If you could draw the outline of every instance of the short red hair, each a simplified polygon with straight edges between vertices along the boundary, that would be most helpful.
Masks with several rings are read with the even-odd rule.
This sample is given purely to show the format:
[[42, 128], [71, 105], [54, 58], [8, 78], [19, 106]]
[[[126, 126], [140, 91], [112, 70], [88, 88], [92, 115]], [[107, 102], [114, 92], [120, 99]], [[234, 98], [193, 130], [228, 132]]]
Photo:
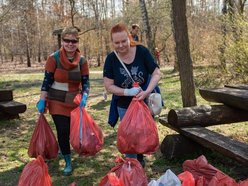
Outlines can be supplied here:
[[134, 41], [127, 27], [124, 23], [119, 23], [115, 25], [111, 28], [110, 34], [111, 40], [113, 39], [112, 36], [113, 33], [116, 33], [125, 31], [127, 34], [129, 38], [130, 42], [130, 46], [134, 46], [138, 44], [138, 43]]

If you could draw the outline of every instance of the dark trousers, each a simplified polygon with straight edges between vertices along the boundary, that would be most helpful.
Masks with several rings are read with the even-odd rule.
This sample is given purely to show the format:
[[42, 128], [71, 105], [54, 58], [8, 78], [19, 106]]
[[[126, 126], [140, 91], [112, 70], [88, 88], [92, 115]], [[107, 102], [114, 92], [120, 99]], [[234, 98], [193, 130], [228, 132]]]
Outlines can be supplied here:
[[59, 145], [62, 155], [66, 155], [71, 153], [70, 148], [69, 135], [70, 137], [70, 117], [65, 116], [61, 115], [52, 115], [53, 120], [55, 124], [57, 132], [57, 136]]

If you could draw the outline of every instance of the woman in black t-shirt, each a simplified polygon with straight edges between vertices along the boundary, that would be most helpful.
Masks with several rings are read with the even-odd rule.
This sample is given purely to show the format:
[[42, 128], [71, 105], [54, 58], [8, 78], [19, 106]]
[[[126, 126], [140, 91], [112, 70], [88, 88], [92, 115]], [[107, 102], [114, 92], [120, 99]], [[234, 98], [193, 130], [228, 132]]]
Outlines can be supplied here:
[[[104, 85], [107, 91], [110, 92], [118, 98], [116, 102], [117, 106], [118, 114], [121, 120], [125, 114], [128, 107], [134, 96], [135, 96], [140, 100], [144, 100], [153, 90], [157, 84], [160, 79], [160, 71], [158, 66], [155, 60], [148, 49], [142, 45], [138, 45], [135, 41], [133, 41], [131, 36], [127, 29], [126, 25], [120, 23], [112, 27], [111, 32], [111, 39], [113, 47], [120, 59], [125, 65], [132, 77], [132, 79], [130, 77], [118, 59], [115, 53], [113, 52], [108, 55], [105, 61], [103, 73], [104, 81]], [[138, 155], [134, 154], [126, 154], [126, 157], [137, 158], [141, 163], [144, 166], [143, 154]], [[133, 87], [133, 80], [139, 83], [140, 87]], [[148, 77], [151, 75], [151, 78]]]

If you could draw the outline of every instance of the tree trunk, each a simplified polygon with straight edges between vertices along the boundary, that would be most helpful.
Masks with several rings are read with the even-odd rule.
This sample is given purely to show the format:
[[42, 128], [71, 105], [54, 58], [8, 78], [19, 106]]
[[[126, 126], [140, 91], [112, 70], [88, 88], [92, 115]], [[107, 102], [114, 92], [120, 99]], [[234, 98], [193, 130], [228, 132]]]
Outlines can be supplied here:
[[100, 29], [101, 29], [100, 22], [100, 17], [99, 6], [98, 8], [99, 4], [98, 3], [96, 4], [92, 3], [93, 11], [94, 9], [95, 21], [96, 34], [97, 42], [97, 49], [96, 53], [97, 57], [97, 65], [98, 67], [101, 66], [101, 55], [100, 57], [101, 53], [100, 51], [101, 49], [101, 44]]
[[225, 56], [226, 44], [226, 40], [227, 30], [225, 20], [227, 12], [227, 0], [224, 0], [223, 2], [223, 6], [222, 11], [223, 17], [221, 28], [222, 36], [223, 40], [222, 38], [222, 43], [220, 47], [219, 46], [220, 54], [220, 58], [221, 66], [225, 71], [226, 69], [226, 60]]
[[75, 10], [75, 1], [73, 0], [69, 0], [70, 4], [70, 8], [71, 8], [70, 12], [71, 18], [71, 24], [73, 27], [76, 26], [74, 22], [74, 18], [75, 14], [76, 14], [74, 10]]
[[183, 107], [194, 106], [197, 104], [196, 99], [195, 93], [195, 89], [193, 75], [193, 67], [191, 57], [190, 55], [189, 42], [187, 25], [186, 14], [186, 1], [176, 0], [172, 0], [172, 17], [173, 31], [174, 37], [176, 44], [176, 52], [178, 61], [180, 77], [181, 89]]
[[37, 8], [36, 13], [37, 26], [37, 30], [38, 34], [37, 33], [38, 40], [37, 38], [38, 46], [38, 52], [37, 53], [38, 57], [38, 61], [40, 64], [41, 60], [41, 32], [40, 27], [39, 16], [39, 12]]
[[31, 62], [30, 55], [29, 46], [27, 42], [26, 45], [26, 51], [27, 63], [27, 67], [31, 67]]
[[146, 35], [147, 44], [150, 51], [154, 51], [155, 47], [154, 46], [154, 42], [152, 38], [153, 38], [152, 35], [151, 28], [149, 23], [149, 19], [147, 10], [145, 0], [139, 0], [140, 7], [142, 15], [143, 22], [144, 26], [144, 30]]
[[26, 42], [26, 51], [27, 63], [27, 67], [31, 67], [30, 53], [29, 42], [29, 38], [27, 29], [27, 25], [25, 23], [25, 28]]

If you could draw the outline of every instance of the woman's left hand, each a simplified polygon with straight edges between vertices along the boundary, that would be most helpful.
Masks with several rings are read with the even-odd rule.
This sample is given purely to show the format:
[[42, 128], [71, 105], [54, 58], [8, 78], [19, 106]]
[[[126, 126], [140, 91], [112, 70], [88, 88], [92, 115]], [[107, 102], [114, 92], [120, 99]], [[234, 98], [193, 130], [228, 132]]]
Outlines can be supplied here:
[[88, 94], [86, 92], [84, 93], [83, 94], [80, 104], [80, 108], [85, 107], [86, 106], [86, 102], [88, 98]]
[[149, 94], [149, 92], [145, 91], [143, 91], [143, 90], [139, 92], [136, 96], [137, 99], [138, 97], [138, 100], [144, 100]]

